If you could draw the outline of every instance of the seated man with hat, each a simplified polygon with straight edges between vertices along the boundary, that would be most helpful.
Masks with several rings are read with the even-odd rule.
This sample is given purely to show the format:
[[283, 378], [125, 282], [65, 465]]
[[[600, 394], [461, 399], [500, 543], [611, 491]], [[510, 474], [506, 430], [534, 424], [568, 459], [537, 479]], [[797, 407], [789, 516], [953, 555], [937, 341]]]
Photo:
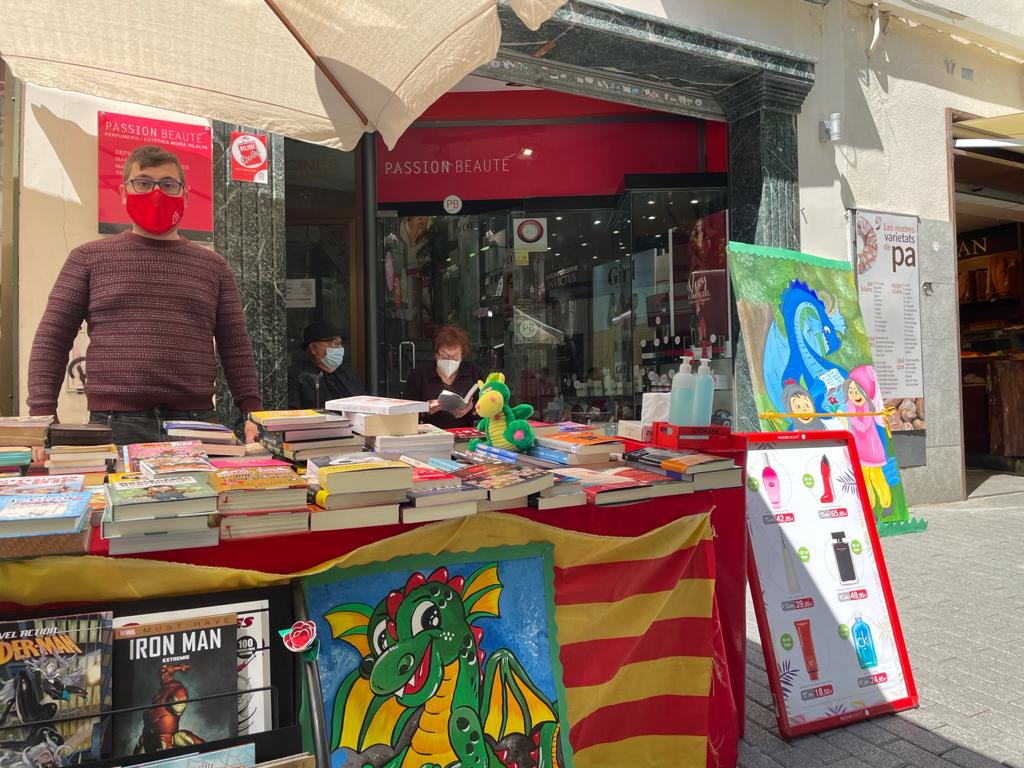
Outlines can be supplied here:
[[350, 371], [341, 367], [344, 357], [344, 349], [339, 331], [327, 320], [317, 320], [304, 329], [301, 347], [306, 351], [307, 359], [288, 368], [288, 408], [293, 409], [320, 409], [329, 400], [366, 394], [365, 389], [357, 377]]

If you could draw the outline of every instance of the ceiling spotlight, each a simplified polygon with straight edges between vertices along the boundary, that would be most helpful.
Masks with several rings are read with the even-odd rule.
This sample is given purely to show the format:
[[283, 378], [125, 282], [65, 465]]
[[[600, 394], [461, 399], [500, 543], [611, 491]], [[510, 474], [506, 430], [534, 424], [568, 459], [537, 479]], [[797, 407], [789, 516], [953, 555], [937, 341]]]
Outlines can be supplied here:
[[648, 217], [648, 220], [652, 220], [652, 221], [656, 219], [656, 216], [652, 215]]
[[593, 260], [597, 260], [598, 257], [596, 255], [592, 257]]
[[696, 199], [690, 199], [690, 203], [695, 205], [700, 203], [699, 199], [694, 198]]
[[554, 254], [556, 257], [561, 255], [560, 254], [559, 252], [555, 252], [555, 254]]
[[556, 221], [561, 221], [563, 220], [563, 216], [560, 215], [555, 217]]
[[647, 201], [648, 205], [654, 205], [656, 201], [652, 199]]
[[584, 242], [582, 244], [581, 242], [581, 247], [584, 247], [588, 245], [586, 244], [588, 243]]
[[613, 234], [619, 234], [620, 230], [616, 229], [617, 230], [613, 230]]
[[530, 157], [533, 153], [533, 149], [531, 148], [526, 147], [521, 150], [521, 154], [525, 157]]
[[601, 220], [597, 219], [599, 220], [594, 220], [594, 225], [598, 225], [601, 224]]

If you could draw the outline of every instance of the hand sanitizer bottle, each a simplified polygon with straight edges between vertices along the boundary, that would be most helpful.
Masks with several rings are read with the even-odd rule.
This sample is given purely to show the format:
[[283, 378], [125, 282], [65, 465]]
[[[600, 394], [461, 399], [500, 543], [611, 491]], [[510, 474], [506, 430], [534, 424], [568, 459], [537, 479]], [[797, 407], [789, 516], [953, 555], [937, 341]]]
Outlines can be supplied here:
[[681, 364], [679, 372], [672, 378], [669, 418], [669, 423], [678, 426], [692, 426], [693, 404], [696, 378], [692, 372], [689, 357]]
[[706, 359], [702, 359], [697, 373], [694, 379], [693, 410], [690, 424], [697, 426], [710, 426], [713, 407], [714, 384], [709, 365], [710, 361]]

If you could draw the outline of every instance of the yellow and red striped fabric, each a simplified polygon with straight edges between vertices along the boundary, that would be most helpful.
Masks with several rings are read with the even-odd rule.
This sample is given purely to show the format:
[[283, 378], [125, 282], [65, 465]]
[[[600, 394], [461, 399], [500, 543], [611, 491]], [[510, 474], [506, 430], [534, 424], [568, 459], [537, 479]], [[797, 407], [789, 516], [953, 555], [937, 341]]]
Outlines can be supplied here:
[[[550, 527], [515, 516], [490, 513], [435, 524], [365, 546], [297, 577], [335, 566], [362, 565], [401, 556], [540, 542], [553, 543], [555, 616], [574, 765], [578, 768], [617, 766], [696, 768], [718, 765], [718, 744], [710, 743], [712, 688], [723, 685], [724, 664], [714, 605], [714, 556], [708, 513], [682, 518], [642, 536], [625, 538], [589, 535]], [[150, 561], [83, 557], [79, 558], [46, 558], [24, 563], [0, 563], [0, 582], [6, 585], [4, 599], [35, 603], [47, 601], [86, 602], [204, 592], [259, 586], [291, 578], [248, 571], [198, 567]]]

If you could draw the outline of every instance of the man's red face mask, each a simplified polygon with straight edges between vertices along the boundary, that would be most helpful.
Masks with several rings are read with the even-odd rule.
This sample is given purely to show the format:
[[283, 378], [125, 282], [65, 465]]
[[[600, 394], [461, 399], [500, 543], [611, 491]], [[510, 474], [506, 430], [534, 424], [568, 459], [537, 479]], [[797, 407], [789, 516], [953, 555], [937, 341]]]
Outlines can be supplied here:
[[143, 194], [134, 194], [130, 193], [125, 196], [125, 203], [127, 212], [132, 221], [143, 230], [155, 234], [163, 234], [177, 226], [183, 215], [185, 207], [185, 200], [184, 195], [174, 196], [167, 196], [157, 185], [152, 190]]

